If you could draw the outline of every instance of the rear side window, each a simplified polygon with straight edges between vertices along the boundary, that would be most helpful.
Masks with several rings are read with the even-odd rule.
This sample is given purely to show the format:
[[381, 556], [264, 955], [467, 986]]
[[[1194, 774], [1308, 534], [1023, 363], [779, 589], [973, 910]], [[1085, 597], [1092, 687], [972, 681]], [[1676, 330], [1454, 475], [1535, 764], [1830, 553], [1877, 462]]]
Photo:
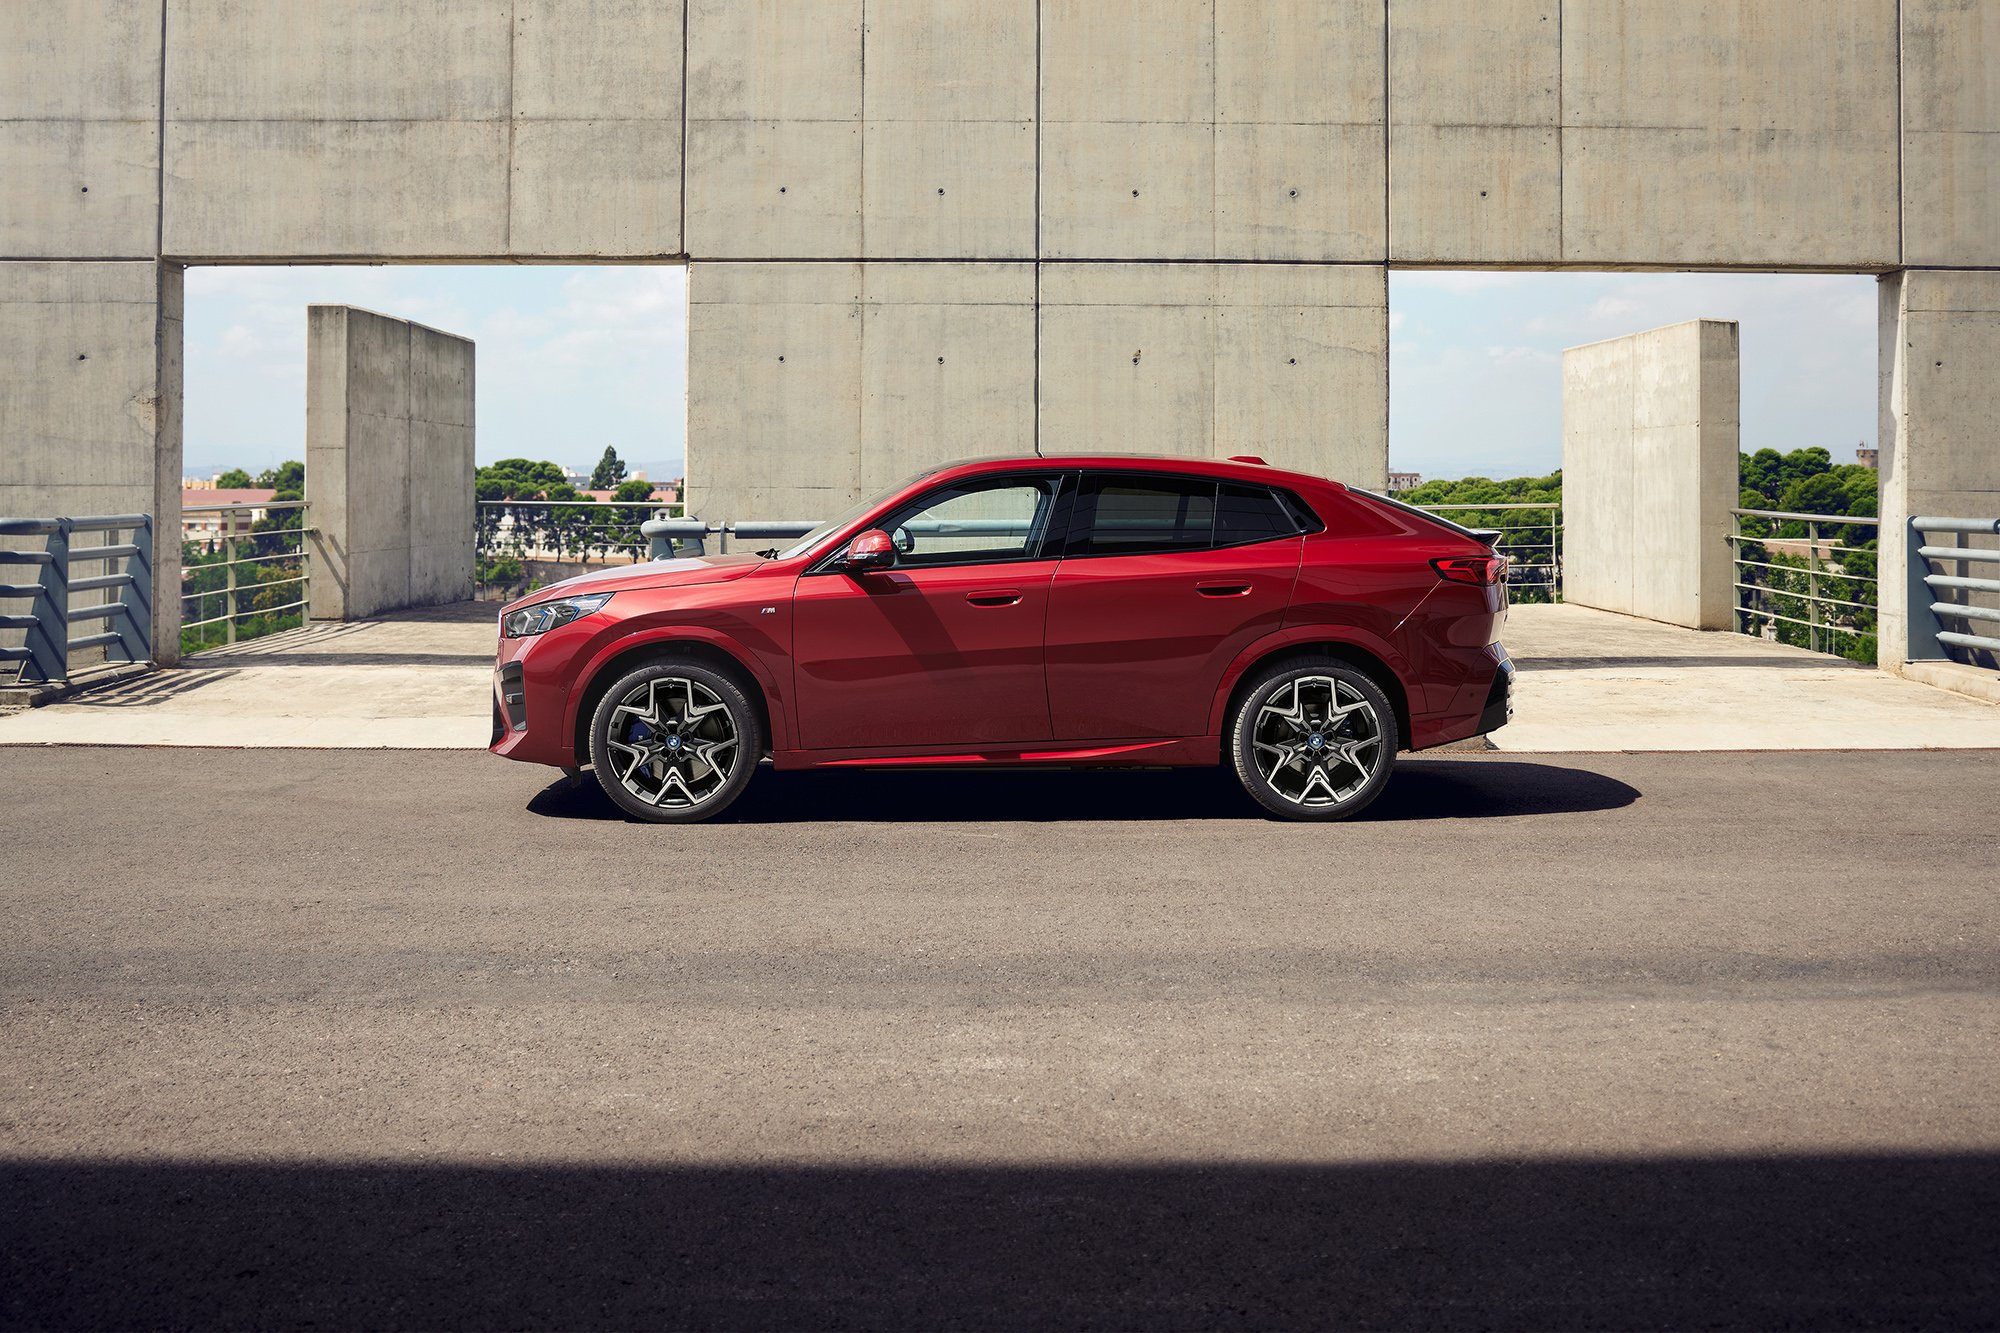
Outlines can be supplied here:
[[1136, 554], [1207, 549], [1212, 544], [1217, 491], [1214, 483], [1173, 477], [1149, 478], [1104, 477], [1086, 479], [1078, 498], [1078, 511], [1072, 527], [1081, 540], [1071, 543], [1072, 555]]
[[1299, 523], [1276, 493], [1262, 487], [1224, 483], [1220, 488], [1217, 506], [1215, 544], [1219, 546], [1246, 544], [1294, 535], [1300, 531]]

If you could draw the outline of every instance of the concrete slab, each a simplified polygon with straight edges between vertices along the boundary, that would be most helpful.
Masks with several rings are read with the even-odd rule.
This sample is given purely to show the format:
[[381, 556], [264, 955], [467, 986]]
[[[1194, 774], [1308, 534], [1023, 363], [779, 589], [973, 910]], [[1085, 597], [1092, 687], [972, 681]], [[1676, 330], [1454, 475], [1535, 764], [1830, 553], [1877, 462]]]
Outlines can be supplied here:
[[1591, 751], [1846, 750], [2000, 748], [2000, 706], [1820, 654], [1726, 631], [1701, 632], [1572, 605], [1512, 607], [1503, 637], [1519, 671], [1514, 722], [1490, 737], [1494, 749], [1516, 752]]
[[326, 623], [192, 656], [180, 667], [126, 680], [65, 702], [0, 717], [0, 745], [92, 744], [337, 749], [481, 749], [490, 738], [490, 680], [498, 603], [466, 602], [350, 623]]
[[[1705, 633], [1576, 606], [1513, 607], [1504, 638], [1520, 669], [1515, 722], [1490, 738], [1495, 749], [1518, 752], [1957, 749], [2000, 748], [2000, 706], [1819, 654], [1726, 632]], [[72, 700], [0, 717], [0, 745], [101, 744], [262, 748], [393, 749], [482, 748], [490, 735], [490, 677], [497, 603], [465, 602], [345, 624], [324, 624], [194, 656], [183, 667], [113, 684]]]

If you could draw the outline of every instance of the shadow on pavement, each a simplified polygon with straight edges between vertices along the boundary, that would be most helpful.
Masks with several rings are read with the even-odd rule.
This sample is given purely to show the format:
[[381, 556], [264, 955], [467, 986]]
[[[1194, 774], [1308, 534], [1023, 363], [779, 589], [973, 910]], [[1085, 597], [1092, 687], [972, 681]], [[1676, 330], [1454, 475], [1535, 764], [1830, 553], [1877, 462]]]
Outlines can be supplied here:
[[[1150, 771], [1082, 770], [854, 770], [831, 772], [761, 772], [722, 820], [741, 823], [783, 822], [1094, 821], [1217, 819], [1256, 821], [1267, 817], [1221, 768]], [[1641, 793], [1624, 782], [1585, 769], [1544, 762], [1420, 759], [1401, 761], [1388, 787], [1356, 822], [1521, 816], [1606, 810], [1630, 805]], [[588, 775], [574, 789], [565, 778], [539, 791], [528, 803], [530, 812], [554, 818], [626, 820]]]
[[1332, 1166], [1200, 1165], [1116, 1168], [520, 1167], [173, 1165], [19, 1162], [0, 1165], [0, 1224], [6, 1256], [0, 1323], [20, 1327], [731, 1327], [1464, 1327], [1720, 1328], [1979, 1327], [2000, 1321], [2000, 1267], [1992, 1263], [2000, 1155]]

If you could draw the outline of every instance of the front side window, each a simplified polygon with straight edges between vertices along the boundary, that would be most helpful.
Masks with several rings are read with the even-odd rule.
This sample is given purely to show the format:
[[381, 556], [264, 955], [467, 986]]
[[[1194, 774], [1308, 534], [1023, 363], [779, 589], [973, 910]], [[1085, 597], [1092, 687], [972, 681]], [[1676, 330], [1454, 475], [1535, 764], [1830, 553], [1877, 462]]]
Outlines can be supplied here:
[[976, 479], [929, 493], [878, 525], [890, 535], [896, 547], [898, 568], [1027, 560], [1039, 556], [1059, 482], [1057, 477], [1009, 477]]

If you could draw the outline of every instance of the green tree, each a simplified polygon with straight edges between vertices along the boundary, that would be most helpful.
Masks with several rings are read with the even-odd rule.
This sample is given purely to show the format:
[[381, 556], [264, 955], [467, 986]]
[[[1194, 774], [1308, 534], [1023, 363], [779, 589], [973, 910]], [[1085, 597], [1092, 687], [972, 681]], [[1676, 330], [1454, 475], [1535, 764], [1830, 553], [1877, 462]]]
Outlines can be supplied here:
[[643, 503], [651, 500], [654, 488], [650, 481], [633, 479], [624, 481], [619, 484], [613, 497], [615, 501], [622, 503]]
[[588, 489], [600, 490], [617, 488], [626, 476], [626, 467], [613, 447], [607, 446], [590, 477]]
[[283, 491], [304, 492], [304, 464], [296, 460], [289, 460], [272, 469], [267, 469], [258, 476], [255, 484], [260, 487]]
[[217, 489], [249, 489], [257, 484], [248, 472], [240, 468], [232, 468], [220, 474], [215, 482]]

